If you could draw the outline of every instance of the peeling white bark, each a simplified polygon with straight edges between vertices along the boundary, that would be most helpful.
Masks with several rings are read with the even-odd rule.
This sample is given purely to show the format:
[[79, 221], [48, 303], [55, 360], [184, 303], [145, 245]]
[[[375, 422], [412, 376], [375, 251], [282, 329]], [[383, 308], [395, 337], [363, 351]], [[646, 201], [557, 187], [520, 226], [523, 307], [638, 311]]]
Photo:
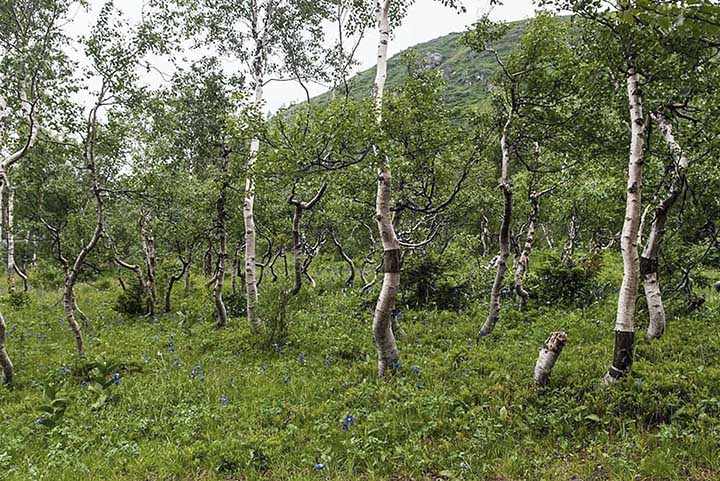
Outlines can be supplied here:
[[639, 258], [637, 242], [641, 213], [642, 170], [644, 161], [645, 133], [646, 125], [643, 113], [642, 94], [640, 88], [640, 77], [634, 68], [630, 68], [627, 77], [627, 94], [630, 113], [631, 139], [626, 202], [625, 218], [621, 235], [621, 248], [623, 260], [623, 279], [619, 295], [615, 328], [616, 336], [613, 362], [604, 380], [607, 385], [628, 374], [631, 366], [634, 335], [634, 312], [639, 280]]
[[685, 189], [686, 173], [689, 161], [687, 156], [674, 137], [672, 123], [661, 113], [652, 113], [651, 117], [658, 127], [673, 156], [672, 183], [669, 194], [655, 207], [655, 214], [647, 242], [640, 258], [640, 271], [643, 281], [644, 289], [649, 312], [649, 323], [647, 333], [647, 337], [651, 339], [660, 338], [664, 333], [666, 326], [666, 318], [658, 276], [658, 259], [669, 211]]
[[524, 309], [529, 298], [528, 292], [524, 289], [523, 282], [524, 276], [529, 268], [529, 260], [535, 237], [536, 225], [539, 219], [540, 213], [540, 206], [539, 201], [544, 192], [533, 192], [530, 196], [530, 200], [532, 211], [530, 215], [527, 231], [527, 236], [525, 244], [518, 261], [515, 274], [514, 283], [514, 288], [516, 293], [520, 299], [520, 308]]
[[508, 143], [509, 132], [513, 117], [511, 110], [503, 129], [501, 140], [501, 148], [502, 154], [500, 188], [503, 194], [504, 202], [504, 210], [499, 241], [499, 256], [497, 262], [496, 276], [491, 290], [489, 310], [488, 316], [480, 331], [480, 336], [490, 335], [500, 317], [500, 304], [501, 292], [507, 267], [507, 262], [510, 252], [510, 227], [512, 211], [512, 193], [510, 179], [510, 155]]
[[9, 172], [6, 171], [3, 177], [7, 191], [7, 229], [6, 233], [7, 239], [7, 268], [8, 290], [10, 293], [15, 292], [16, 288], [15, 276], [17, 268], [15, 262], [14, 208], [14, 188], [10, 181]]
[[[390, 369], [395, 369], [399, 364], [399, 355], [390, 317], [400, 284], [400, 272], [401, 256], [400, 245], [393, 226], [392, 214], [390, 209], [391, 197], [391, 172], [389, 159], [375, 148], [376, 157], [380, 163], [377, 182], [376, 209], [376, 219], [383, 247], [383, 265], [384, 269], [383, 282], [376, 306], [373, 321], [373, 334], [378, 353], [378, 372], [381, 377]], [[387, 57], [390, 32], [389, 16], [390, 0], [382, 0], [378, 5], [378, 20], [379, 36], [376, 73], [373, 90], [378, 128], [381, 124], [384, 88], [387, 75]]]
[[[256, 275], [256, 231], [254, 217], [255, 186], [254, 181], [254, 169], [260, 145], [258, 138], [252, 138], [247, 163], [247, 170], [245, 188], [245, 197], [243, 205], [243, 215], [245, 230], [245, 274], [247, 319], [252, 333], [258, 333], [260, 329], [260, 323], [256, 313], [256, 306], [258, 297]], [[259, 108], [262, 103], [263, 95], [262, 78], [258, 78], [256, 83], [254, 104]]]
[[567, 341], [567, 336], [565, 332], [552, 332], [545, 342], [537, 360], [534, 371], [534, 381], [537, 386], [543, 386], [547, 385], [551, 372]]

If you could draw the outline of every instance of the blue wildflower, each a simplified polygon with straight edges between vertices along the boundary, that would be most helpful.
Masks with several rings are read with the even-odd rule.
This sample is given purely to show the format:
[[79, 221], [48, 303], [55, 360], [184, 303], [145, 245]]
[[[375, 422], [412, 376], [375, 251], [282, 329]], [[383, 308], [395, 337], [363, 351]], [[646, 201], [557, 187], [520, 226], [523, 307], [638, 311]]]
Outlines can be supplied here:
[[323, 363], [326, 367], [329, 366], [330, 366], [331, 362], [329, 355], [326, 355]]
[[13, 417], [9, 415], [5, 415], [4, 419], [7, 421], [11, 420], [12, 418]]
[[401, 368], [401, 364], [399, 360], [400, 359], [397, 359], [393, 361], [391, 365], [392, 370], [396, 371], [400, 369]]
[[71, 371], [67, 366], [63, 366], [61, 369], [61, 371], [65, 374], [71, 373], [69, 372]]
[[290, 381], [290, 377], [288, 376], [287, 375], [284, 379], [284, 384], [288, 385]]
[[419, 375], [421, 371], [419, 367], [417, 366], [413, 366], [411, 369], [414, 374]]
[[38, 426], [42, 425], [44, 424], [44, 420], [43, 418], [39, 418], [35, 420], [35, 425]]
[[347, 431], [351, 425], [355, 424], [355, 419], [353, 415], [349, 413], [348, 413], [344, 419], [342, 425], [342, 429], [343, 431]]
[[199, 364], [194, 366], [190, 374], [190, 378], [193, 380], [194, 380], [201, 370], [201, 366]]
[[423, 388], [424, 387], [420, 384], [417, 384], [416, 386], [418, 391], [421, 391]]
[[86, 389], [88, 386], [88, 382], [85, 380], [84, 379], [81, 383], [81, 387], [84, 389]]
[[147, 363], [151, 363], [153, 360], [153, 358], [149, 356], [144, 356], [145, 360]]
[[116, 386], [120, 384], [120, 375], [119, 373], [115, 373], [113, 377], [113, 381]]
[[175, 352], [175, 348], [174, 341], [175, 340], [171, 339], [170, 340], [168, 343], [168, 347], [170, 352], [173, 353]]
[[470, 466], [466, 463], [464, 461], [460, 463], [460, 467], [465, 471], [469, 471], [470, 470]]
[[176, 367], [180, 367], [182, 364], [180, 360], [178, 359], [177, 358], [174, 362], [174, 366]]
[[229, 403], [229, 399], [225, 396], [221, 396], [220, 399], [221, 404], [223, 405], [227, 405]]
[[261, 366], [261, 368], [264, 372], [267, 368], [267, 365], [268, 364], [264, 363]]
[[205, 375], [203, 374], [202, 373], [199, 377], [199, 381], [202, 382], [206, 381], [205, 380]]
[[128, 414], [132, 415], [133, 414], [135, 413], [135, 410], [133, 409], [128, 409]]
[[326, 468], [326, 464], [322, 463], [317, 463], [319, 464], [315, 464], [314, 469], [318, 471], [324, 470]]
[[304, 354], [301, 353], [298, 357], [298, 362], [302, 365], [304, 365], [305, 361], [305, 357]]

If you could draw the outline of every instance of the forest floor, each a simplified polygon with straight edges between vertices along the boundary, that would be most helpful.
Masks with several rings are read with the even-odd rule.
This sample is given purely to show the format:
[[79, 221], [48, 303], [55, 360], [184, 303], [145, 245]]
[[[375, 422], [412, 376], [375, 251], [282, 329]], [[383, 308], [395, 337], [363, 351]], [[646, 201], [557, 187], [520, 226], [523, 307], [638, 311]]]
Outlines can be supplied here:
[[[404, 310], [401, 322], [407, 335], [399, 340], [402, 366], [390, 380], [378, 380], [370, 326], [372, 303], [353, 292], [339, 293], [338, 278], [320, 278], [317, 289], [306, 288], [288, 307], [289, 337], [284, 347], [264, 345], [251, 337], [243, 318], [232, 318], [227, 329], [213, 330], [212, 305], [201, 278], [193, 279], [197, 288], [186, 295], [178, 285], [173, 314], [152, 319], [123, 317], [112, 309], [120, 289], [114, 280], [103, 279], [79, 287], [78, 300], [93, 322], [86, 360], [76, 359], [73, 340], [63, 318], [57, 290], [31, 290], [26, 305], [13, 307], [6, 296], [2, 308], [11, 334], [7, 345], [16, 367], [15, 389], [0, 389], [0, 479], [15, 480], [273, 480], [412, 480], [459, 479], [498, 480], [720, 480], [720, 298], [709, 288], [702, 289], [707, 304], [691, 314], [671, 315], [665, 338], [650, 343], [644, 337], [647, 313], [639, 310], [635, 363], [631, 377], [607, 389], [599, 385], [612, 356], [615, 299], [612, 295], [583, 309], [547, 306], [519, 313], [513, 299], [506, 299], [501, 320], [492, 336], [476, 338], [487, 305], [481, 301], [460, 312]], [[549, 331], [567, 330], [569, 341], [546, 389], [535, 390], [531, 374], [540, 348]], [[279, 287], [265, 280], [261, 290], [266, 299], [278, 299]]]

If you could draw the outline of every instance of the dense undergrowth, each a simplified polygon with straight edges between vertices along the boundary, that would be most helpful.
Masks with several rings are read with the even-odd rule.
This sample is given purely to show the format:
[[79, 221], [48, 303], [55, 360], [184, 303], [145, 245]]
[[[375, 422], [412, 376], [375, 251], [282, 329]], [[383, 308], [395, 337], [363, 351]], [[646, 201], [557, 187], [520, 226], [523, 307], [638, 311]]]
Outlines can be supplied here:
[[[8, 346], [18, 371], [14, 390], [0, 389], [0, 480], [104, 480], [375, 479], [605, 480], [720, 479], [720, 298], [708, 287], [701, 290], [708, 300], [697, 312], [685, 313], [680, 300], [671, 303], [668, 332], [662, 340], [649, 342], [639, 333], [647, 322], [642, 299], [638, 320], [640, 326], [633, 374], [615, 387], [603, 388], [598, 385], [611, 360], [616, 289], [597, 290], [618, 282], [619, 266], [609, 261], [593, 275], [595, 299], [582, 302], [540, 294], [541, 286], [561, 282], [543, 277], [542, 262], [527, 281], [533, 295], [529, 311], [518, 312], [514, 298], [504, 298], [503, 317], [492, 336], [478, 340], [477, 331], [485, 315], [485, 286], [475, 286], [452, 311], [442, 311], [436, 302], [401, 308], [399, 314], [406, 336], [400, 339], [402, 368], [388, 381], [378, 380], [370, 327], [372, 299], [358, 297], [357, 290], [343, 290], [342, 264], [318, 263], [317, 289], [305, 287], [299, 296], [286, 302], [288, 336], [283, 346], [251, 338], [243, 318], [234, 318], [227, 329], [213, 330], [212, 302], [199, 277], [188, 295], [178, 285], [173, 314], [152, 319], [118, 314], [114, 309], [120, 290], [114, 280], [102, 279], [80, 286], [78, 300], [92, 321], [87, 358], [79, 361], [61, 311], [59, 290], [35, 289], [23, 300], [5, 298], [3, 308], [10, 334]], [[532, 386], [532, 369], [539, 349], [549, 331], [565, 329], [570, 339], [547, 388], [539, 391]], [[266, 279], [261, 287], [264, 319], [279, 319], [282, 280], [275, 284]], [[456, 287], [484, 278], [482, 267], [469, 266], [474, 275], [458, 279]]]

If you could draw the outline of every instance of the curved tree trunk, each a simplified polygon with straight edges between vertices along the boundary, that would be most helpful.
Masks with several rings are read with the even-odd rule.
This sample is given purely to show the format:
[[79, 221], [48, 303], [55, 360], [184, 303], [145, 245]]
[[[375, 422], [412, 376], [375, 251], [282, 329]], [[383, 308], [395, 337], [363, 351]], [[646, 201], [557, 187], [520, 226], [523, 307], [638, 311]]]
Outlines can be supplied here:
[[509, 132], [513, 116], [511, 112], [503, 128], [501, 139], [502, 160], [501, 171], [500, 188], [503, 194], [504, 202], [504, 211], [499, 240], [500, 245], [496, 276], [491, 290], [489, 312], [488, 316], [480, 331], [480, 336], [489, 335], [493, 330], [500, 316], [500, 302], [501, 292], [507, 267], [507, 262], [510, 252], [510, 227], [512, 211], [512, 193], [510, 179], [510, 155], [508, 143]]
[[74, 308], [76, 304], [74, 290], [75, 280], [68, 275], [66, 276], [63, 293], [63, 307], [66, 318], [76, 341], [76, 347], [79, 354], [83, 355], [85, 351], [83, 336], [79, 325], [75, 317]]
[[24, 291], [27, 291], [27, 276], [17, 264], [15, 260], [15, 238], [14, 215], [14, 188], [10, 180], [9, 174], [9, 170], [4, 172], [2, 179], [7, 190], [7, 246], [7, 265], [8, 287], [8, 292], [15, 292], [16, 288], [16, 280], [15, 276], [16, 274], [23, 280]]
[[[302, 275], [307, 272], [307, 266], [303, 261], [303, 254], [301, 234], [301, 222], [303, 211], [312, 209], [322, 197], [327, 187], [327, 183], [324, 183], [314, 197], [308, 202], [301, 201], [294, 198], [295, 192], [295, 188], [293, 185], [293, 191], [288, 199], [288, 203], [294, 206], [295, 210], [293, 218], [293, 226], [292, 233], [295, 280], [294, 285], [289, 295], [296, 295], [300, 290], [302, 286]], [[314, 285], [312, 278], [308, 275], [309, 278]]]
[[6, 343], [7, 333], [5, 319], [0, 312], [0, 367], [3, 373], [3, 384], [8, 385], [12, 385], [14, 374], [14, 368], [6, 349]]
[[228, 165], [230, 152], [227, 147], [224, 147], [222, 157], [221, 175], [222, 179], [219, 197], [217, 201], [217, 215], [219, 243], [219, 250], [217, 258], [216, 279], [214, 293], [216, 308], [218, 316], [216, 327], [220, 328], [224, 327], [227, 321], [227, 310], [222, 298], [222, 293], [225, 276], [225, 268], [227, 256], [226, 200], [226, 193], [229, 185], [228, 174]]
[[645, 125], [639, 75], [632, 66], [627, 73], [627, 93], [630, 112], [631, 138], [625, 217], [621, 238], [621, 248], [623, 260], [623, 279], [619, 295], [615, 328], [616, 333], [613, 362], [604, 379], [605, 384], [609, 384], [626, 375], [629, 371], [632, 363], [634, 335], [634, 312], [639, 280], [639, 259], [637, 243], [641, 210], [642, 168], [644, 160]]
[[[390, 317], [400, 285], [401, 251], [399, 242], [393, 226], [392, 214], [390, 209], [391, 197], [391, 170], [389, 160], [385, 154], [379, 152], [375, 145], [375, 153], [380, 164], [378, 173], [376, 203], [376, 219], [383, 247], [383, 262], [384, 272], [382, 286], [376, 306], [373, 321], [373, 335], [378, 354], [378, 372], [381, 377], [390, 369], [399, 368], [399, 355]], [[390, 32], [389, 16], [390, 0], [383, 0], [378, 6], [379, 39], [374, 94], [378, 129], [381, 125], [384, 87], [387, 75], [387, 57]]]
[[7, 240], [7, 271], [8, 291], [12, 293], [16, 291], [15, 272], [16, 274], [15, 259], [14, 226], [14, 189], [11, 183], [10, 184], [9, 172], [5, 172], [5, 182], [7, 190], [7, 195], [8, 199], [7, 204], [7, 228], [6, 232]]
[[355, 267], [354, 263], [352, 259], [345, 251], [342, 245], [338, 239], [334, 231], [332, 233], [332, 239], [338, 250], [338, 251], [343, 259], [347, 264], [350, 272], [348, 279], [344, 282], [347, 287], [353, 287], [355, 278]]
[[532, 209], [529, 220], [526, 241], [517, 264], [514, 281], [514, 288], [517, 295], [519, 296], [521, 309], [525, 309], [529, 296], [528, 292], [524, 289], [523, 284], [524, 276], [528, 270], [529, 266], [529, 259], [534, 241], [537, 222], [538, 222], [540, 214], [540, 206], [539, 202], [540, 198], [546, 192], [533, 192], [530, 196], [530, 201]]
[[171, 301], [172, 291], [175, 283], [182, 279], [186, 274], [189, 267], [190, 262], [189, 257], [186, 261], [182, 256], [179, 256], [182, 266], [181, 271], [177, 274], [171, 275], [165, 295], [163, 311], [165, 313], [171, 312]]
[[655, 215], [647, 242], [640, 258], [640, 273], [642, 277], [649, 314], [649, 323], [647, 333], [649, 339], [659, 338], [663, 335], [666, 325], [666, 317], [658, 277], [658, 259], [662, 241], [664, 236], [668, 213], [685, 188], [686, 171], [689, 163], [686, 155], [675, 139], [670, 121], [661, 113], [655, 113], [650, 116], [657, 124], [673, 156], [673, 177], [669, 194], [655, 207]]

